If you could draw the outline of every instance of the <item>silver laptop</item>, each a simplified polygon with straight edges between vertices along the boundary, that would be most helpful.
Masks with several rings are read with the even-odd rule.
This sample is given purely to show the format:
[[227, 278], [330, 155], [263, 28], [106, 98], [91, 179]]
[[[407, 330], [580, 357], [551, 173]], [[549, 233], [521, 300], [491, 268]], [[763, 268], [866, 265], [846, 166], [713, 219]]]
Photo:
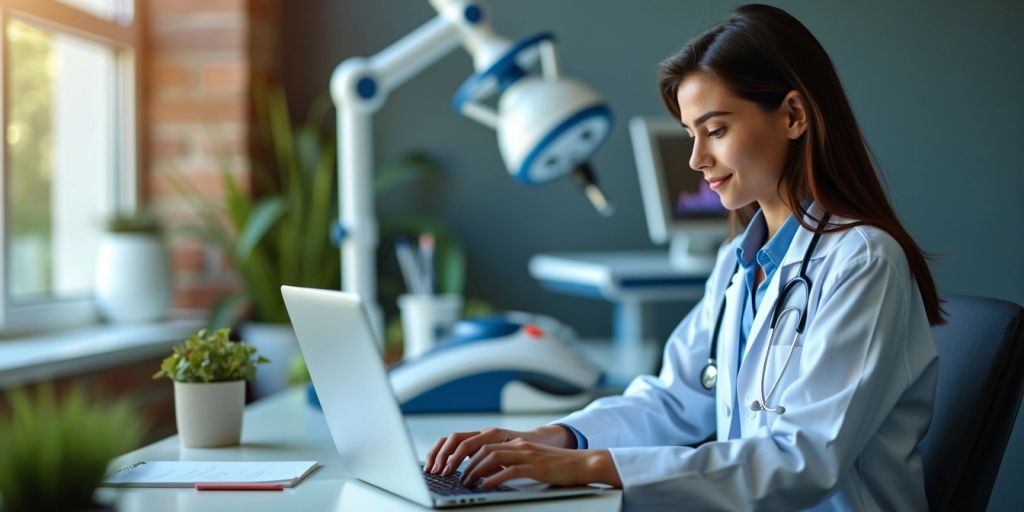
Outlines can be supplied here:
[[282, 286], [283, 297], [335, 445], [348, 472], [359, 479], [422, 505], [438, 508], [488, 503], [531, 500], [601, 493], [598, 487], [555, 487], [533, 481], [521, 484], [511, 484], [490, 490], [460, 486], [458, 474], [445, 478], [422, 472], [423, 462], [418, 463], [415, 448], [402, 416], [368, 320], [358, 295], [336, 291]]

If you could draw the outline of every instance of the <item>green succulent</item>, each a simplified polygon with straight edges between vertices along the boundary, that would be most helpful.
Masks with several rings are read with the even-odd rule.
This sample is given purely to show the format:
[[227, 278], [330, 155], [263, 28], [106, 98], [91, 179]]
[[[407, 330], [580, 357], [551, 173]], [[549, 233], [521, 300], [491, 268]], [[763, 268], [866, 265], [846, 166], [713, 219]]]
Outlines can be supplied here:
[[93, 508], [93, 494], [112, 459], [137, 447], [146, 431], [146, 425], [126, 402], [92, 403], [80, 389], [73, 389], [58, 402], [51, 387], [45, 386], [37, 390], [33, 397], [23, 390], [15, 390], [8, 393], [12, 416], [0, 418], [0, 493], [5, 511], [80, 510]]
[[255, 375], [258, 364], [268, 363], [269, 359], [258, 355], [256, 347], [240, 342], [229, 341], [230, 328], [221, 328], [209, 334], [205, 328], [200, 330], [181, 343], [173, 347], [173, 353], [162, 361], [160, 370], [153, 375], [154, 379], [167, 377], [174, 381], [186, 383], [203, 383], [239, 380], [251, 380]]

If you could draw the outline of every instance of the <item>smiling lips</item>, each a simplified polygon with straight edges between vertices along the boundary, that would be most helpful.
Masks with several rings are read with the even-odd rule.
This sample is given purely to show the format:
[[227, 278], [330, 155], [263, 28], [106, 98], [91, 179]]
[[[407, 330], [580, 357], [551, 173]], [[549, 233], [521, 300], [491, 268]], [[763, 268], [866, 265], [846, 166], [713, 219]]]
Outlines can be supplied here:
[[711, 178], [707, 179], [709, 185], [712, 190], [716, 190], [728, 181], [733, 176], [731, 174], [724, 177], [718, 178]]

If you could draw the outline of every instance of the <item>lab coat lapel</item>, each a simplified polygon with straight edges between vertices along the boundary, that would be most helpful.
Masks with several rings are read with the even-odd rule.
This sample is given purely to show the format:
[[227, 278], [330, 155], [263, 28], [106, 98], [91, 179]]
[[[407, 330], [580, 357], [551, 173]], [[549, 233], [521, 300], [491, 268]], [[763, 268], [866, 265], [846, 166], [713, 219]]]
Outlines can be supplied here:
[[[740, 391], [739, 395], [740, 403], [747, 403], [753, 400], [760, 377], [761, 365], [769, 338], [768, 333], [771, 314], [785, 284], [798, 275], [805, 252], [813, 237], [813, 233], [801, 226], [797, 231], [782, 261], [767, 289], [753, 321], [742, 365], [735, 381]], [[836, 239], [826, 235], [820, 241], [815, 251], [811, 256], [811, 262], [824, 258], [830, 251]], [[741, 421], [743, 431], [747, 432], [757, 428], [755, 416], [747, 415], [745, 421]], [[813, 215], [820, 218], [823, 213], [812, 204], [810, 210]], [[830, 222], [845, 222], [843, 218], [833, 217]], [[814, 277], [814, 265], [810, 264], [809, 273]], [[813, 220], [805, 218], [813, 227]]]
[[757, 309], [746, 344], [742, 362], [737, 372], [735, 381], [737, 386], [739, 405], [750, 403], [752, 381], [760, 375], [761, 358], [764, 352], [764, 344], [768, 341], [767, 328], [772, 308], [779, 294], [780, 286], [780, 278], [786, 269], [780, 267], [774, 274]]
[[798, 274], [804, 253], [813, 235], [811, 232], [801, 227], [797, 230], [780, 266], [773, 275], [761, 301], [758, 305], [746, 346], [742, 364], [736, 377], [736, 382], [741, 392], [739, 397], [742, 404], [749, 399], [748, 394], [741, 391], [751, 389], [753, 380], [760, 377], [760, 366], [765, 349], [765, 345], [769, 339], [768, 333], [771, 315], [783, 287], [787, 282]]
[[731, 414], [735, 414], [739, 411], [732, 411], [734, 391], [737, 368], [737, 352], [739, 341], [739, 332], [743, 288], [741, 272], [736, 272], [729, 281], [728, 287], [725, 291], [726, 303], [717, 351], [717, 362], [719, 370], [719, 377], [716, 387], [716, 399], [719, 412], [716, 416], [718, 420], [718, 435], [720, 440], [728, 439], [729, 431], [731, 424]]
[[780, 292], [781, 282], [780, 277], [783, 272], [784, 268], [779, 268], [773, 275], [763, 296], [760, 304], [757, 304], [757, 310], [751, 328], [750, 335], [747, 341], [743, 358], [745, 364], [748, 356], [753, 350], [754, 345], [758, 344], [763, 336], [766, 332], [766, 322], [769, 317]]

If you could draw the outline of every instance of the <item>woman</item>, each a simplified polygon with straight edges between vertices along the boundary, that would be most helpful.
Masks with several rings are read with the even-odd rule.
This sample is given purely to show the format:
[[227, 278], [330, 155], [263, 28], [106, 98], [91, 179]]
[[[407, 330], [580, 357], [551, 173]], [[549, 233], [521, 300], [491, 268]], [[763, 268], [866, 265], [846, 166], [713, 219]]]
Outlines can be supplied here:
[[[929, 326], [943, 322], [939, 298], [922, 253], [896, 217], [880, 185], [860, 131], [829, 57], [813, 35], [793, 17], [774, 7], [751, 5], [738, 8], [727, 20], [698, 37], [661, 65], [660, 87], [667, 108], [695, 140], [689, 166], [701, 173], [732, 214], [734, 232], [745, 231], [722, 246], [702, 300], [680, 323], [667, 343], [661, 375], [638, 377], [621, 396], [603, 398], [553, 424], [524, 433], [498, 429], [453, 434], [439, 440], [428, 455], [425, 471], [449, 474], [469, 456], [463, 480], [491, 487], [511, 478], [528, 477], [556, 484], [604, 483], [624, 489], [624, 504], [717, 509], [927, 510], [921, 458], [915, 449], [930, 423], [938, 365]], [[785, 285], [801, 275], [811, 283], [782, 292]], [[772, 337], [773, 309], [795, 309], [782, 314]]]

